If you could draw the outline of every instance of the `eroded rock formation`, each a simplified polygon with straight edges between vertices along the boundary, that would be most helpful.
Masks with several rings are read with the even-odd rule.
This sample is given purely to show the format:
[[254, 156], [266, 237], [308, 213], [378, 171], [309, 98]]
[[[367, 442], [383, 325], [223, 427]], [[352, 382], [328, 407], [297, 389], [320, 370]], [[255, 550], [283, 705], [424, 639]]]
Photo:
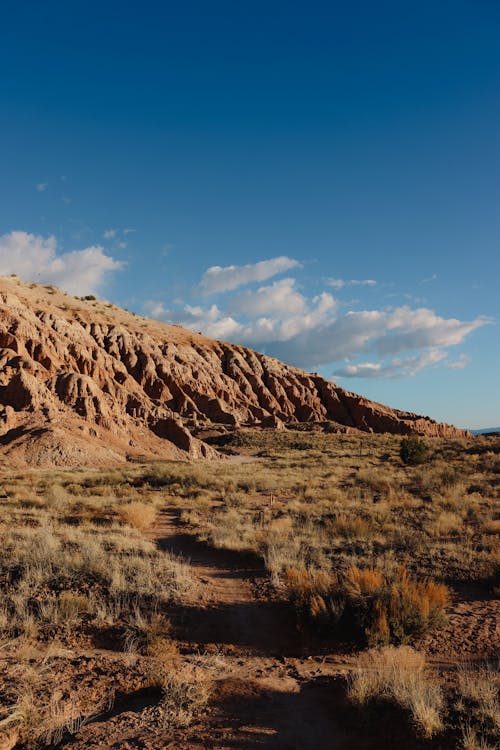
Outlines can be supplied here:
[[357, 430], [403, 434], [417, 433], [432, 436], [460, 436], [464, 432], [411, 413], [395, 410], [339, 388], [318, 375], [312, 375], [241, 346], [211, 340], [181, 328], [145, 319], [105, 302], [77, 299], [54, 288], [22, 283], [17, 277], [0, 278], [0, 447], [4, 460], [35, 465], [97, 465], [130, 459], [209, 457], [216, 453], [192, 433], [216, 423], [231, 427], [251, 425], [279, 428], [297, 422], [336, 422], [340, 430]]

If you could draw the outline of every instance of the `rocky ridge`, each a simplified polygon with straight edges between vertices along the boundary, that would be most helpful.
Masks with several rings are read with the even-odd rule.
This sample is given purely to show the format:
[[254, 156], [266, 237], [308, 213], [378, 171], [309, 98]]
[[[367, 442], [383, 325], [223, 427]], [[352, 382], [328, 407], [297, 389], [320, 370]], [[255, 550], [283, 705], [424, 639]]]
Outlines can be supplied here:
[[463, 431], [418, 415], [390, 408], [345, 390], [315, 374], [310, 374], [239, 345], [212, 340], [182, 328], [142, 318], [106, 302], [75, 298], [53, 287], [23, 283], [18, 277], [0, 277], [0, 455], [2, 461], [20, 465], [101, 465], [130, 460], [215, 457], [215, 450], [196, 437], [197, 432], [217, 424], [232, 428], [240, 426], [278, 427], [301, 422], [329, 422], [329, 429], [341, 431], [355, 430], [452, 437], [464, 436]]

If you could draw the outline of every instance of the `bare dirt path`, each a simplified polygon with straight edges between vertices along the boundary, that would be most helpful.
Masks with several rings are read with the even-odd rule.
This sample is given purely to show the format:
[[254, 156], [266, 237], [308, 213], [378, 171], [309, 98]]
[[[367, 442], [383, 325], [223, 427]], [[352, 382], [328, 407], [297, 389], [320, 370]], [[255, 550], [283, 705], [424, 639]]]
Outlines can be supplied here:
[[199, 606], [185, 608], [176, 624], [176, 633], [187, 657], [193, 653], [198, 663], [211, 662], [214, 654], [221, 659], [220, 675], [216, 678], [214, 718], [210, 730], [211, 744], [205, 746], [216, 748], [274, 748], [279, 749], [334, 748], [339, 746], [339, 734], [329, 693], [324, 683], [325, 677], [332, 677], [347, 668], [347, 660], [327, 665], [322, 658], [314, 659], [303, 654], [290, 609], [281, 602], [261, 600], [256, 597], [256, 585], [266, 577], [260, 560], [256, 556], [215, 549], [197, 540], [179, 526], [179, 509], [173, 508], [162, 512], [152, 533], [161, 548], [187, 558], [200, 582], [202, 592]]

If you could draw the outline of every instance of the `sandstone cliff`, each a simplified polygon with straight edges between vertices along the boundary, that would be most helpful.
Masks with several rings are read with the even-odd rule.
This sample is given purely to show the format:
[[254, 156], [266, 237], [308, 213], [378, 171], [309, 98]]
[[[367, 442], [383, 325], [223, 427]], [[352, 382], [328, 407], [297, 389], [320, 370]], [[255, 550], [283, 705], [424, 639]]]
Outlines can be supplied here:
[[75, 298], [53, 287], [25, 284], [16, 277], [0, 277], [0, 455], [3, 462], [33, 465], [101, 465], [132, 459], [207, 457], [215, 455], [214, 450], [194, 436], [199, 428], [219, 423], [233, 428], [240, 425], [277, 426], [298, 422], [329, 421], [337, 423], [339, 430], [357, 430], [403, 434], [417, 433], [432, 436], [457, 436], [465, 434], [447, 425], [378, 404], [343, 389], [317, 375], [309, 374], [246, 348], [208, 339], [176, 326], [167, 325], [137, 316], [109, 303]]

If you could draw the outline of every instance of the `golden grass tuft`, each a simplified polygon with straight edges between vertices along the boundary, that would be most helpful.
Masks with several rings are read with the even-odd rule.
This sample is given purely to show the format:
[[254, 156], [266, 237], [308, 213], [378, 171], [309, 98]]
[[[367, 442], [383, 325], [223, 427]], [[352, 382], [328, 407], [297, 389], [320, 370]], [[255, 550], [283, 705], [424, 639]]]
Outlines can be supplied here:
[[425, 656], [408, 646], [388, 647], [371, 650], [360, 655], [357, 667], [350, 676], [349, 698], [361, 706], [373, 700], [385, 700], [396, 704], [409, 711], [418, 730], [428, 739], [444, 728], [442, 713], [444, 704], [442, 691], [427, 669]]
[[139, 501], [135, 501], [124, 505], [120, 505], [117, 509], [117, 513], [124, 523], [138, 530], [145, 530], [152, 526], [156, 517], [156, 509], [152, 506]]

